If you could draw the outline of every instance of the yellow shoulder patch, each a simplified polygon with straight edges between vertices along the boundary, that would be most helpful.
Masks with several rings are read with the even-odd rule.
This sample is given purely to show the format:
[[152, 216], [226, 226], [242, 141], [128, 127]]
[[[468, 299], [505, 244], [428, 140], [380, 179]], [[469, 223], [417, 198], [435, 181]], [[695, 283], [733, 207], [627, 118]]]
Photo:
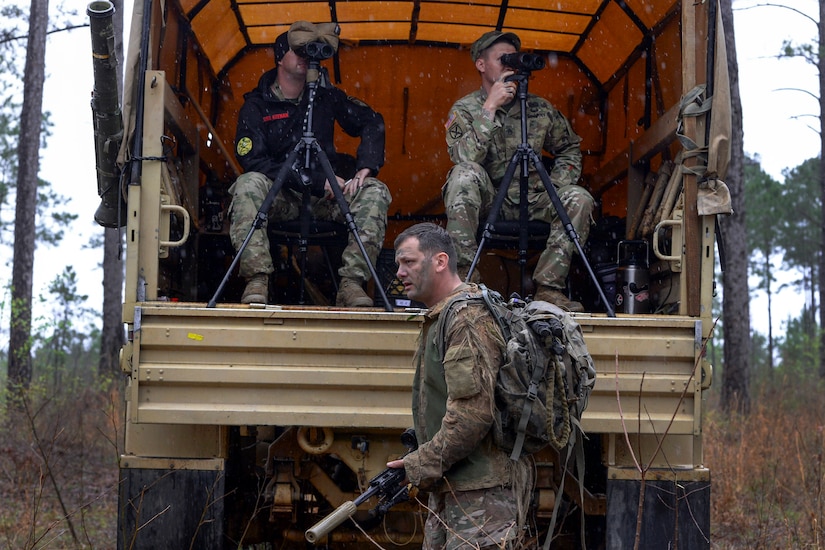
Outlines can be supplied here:
[[238, 142], [236, 148], [237, 154], [240, 156], [244, 156], [248, 154], [252, 149], [252, 142], [251, 138], [247, 137], [242, 137]]

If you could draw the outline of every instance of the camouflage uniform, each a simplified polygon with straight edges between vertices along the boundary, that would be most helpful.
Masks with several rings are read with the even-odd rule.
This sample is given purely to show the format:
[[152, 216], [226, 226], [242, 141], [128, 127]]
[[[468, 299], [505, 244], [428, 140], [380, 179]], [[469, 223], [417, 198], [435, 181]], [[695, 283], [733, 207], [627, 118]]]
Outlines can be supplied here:
[[[377, 179], [368, 177], [354, 196], [348, 196], [349, 207], [362, 242], [374, 266], [383, 243], [387, 223], [386, 215], [391, 199], [388, 187]], [[259, 208], [273, 183], [266, 175], [256, 172], [248, 172], [241, 175], [230, 189], [233, 199], [230, 209], [230, 236], [234, 247], [238, 249], [246, 237], [255, 220]], [[258, 273], [271, 274], [274, 270], [267, 231], [263, 228], [254, 232], [239, 261], [239, 275], [246, 278]], [[350, 231], [348, 243], [343, 252], [339, 275], [343, 278], [350, 278], [363, 283], [370, 279], [370, 271], [353, 235]], [[291, 189], [282, 189], [273, 201], [268, 218], [282, 220], [298, 219], [300, 212], [301, 194]], [[346, 223], [336, 200], [312, 196], [311, 205], [313, 218]]]
[[[489, 216], [494, 198], [506, 170], [521, 143], [521, 105], [519, 100], [498, 109], [492, 122], [481, 115], [487, 95], [482, 88], [455, 102], [446, 125], [448, 150], [454, 165], [442, 190], [448, 220], [447, 229], [453, 237], [457, 250], [459, 267], [469, 267], [477, 249], [476, 236], [479, 224]], [[575, 134], [566, 118], [547, 101], [535, 95], [527, 94], [527, 133], [529, 146], [538, 154], [543, 150], [553, 155], [554, 164], [549, 176], [582, 244], [588, 239], [594, 200], [585, 189], [577, 185], [581, 172], [580, 138]], [[575, 246], [569, 239], [535, 168], [529, 162], [528, 183], [529, 218], [550, 223], [552, 227], [546, 248], [541, 255], [533, 274], [536, 284], [561, 289], [565, 284]], [[510, 183], [498, 220], [518, 220], [520, 165]]]
[[483, 302], [462, 303], [454, 309], [448, 326], [439, 318], [452, 299], [479, 292], [477, 285], [462, 284], [452, 294], [429, 310], [425, 321], [414, 360], [416, 371], [413, 387], [413, 419], [420, 448], [404, 457], [404, 466], [411, 483], [430, 493], [429, 513], [425, 529], [424, 550], [495, 547], [516, 548], [520, 541], [532, 485], [532, 467], [527, 456], [514, 463], [505, 452], [494, 445], [491, 430], [494, 420], [494, 391], [496, 376], [502, 360], [503, 340], [492, 316]]
[[[277, 82], [277, 68], [263, 74], [256, 89], [244, 95], [244, 103], [239, 114], [235, 143], [237, 160], [245, 171], [229, 189], [233, 197], [229, 212], [231, 241], [237, 251], [247, 236], [259, 209], [287, 157], [303, 137], [305, 120], [309, 105], [309, 94], [306, 89], [298, 99], [286, 99]], [[313, 134], [336, 174], [346, 178], [365, 167], [375, 176], [384, 162], [385, 129], [383, 117], [363, 102], [347, 95], [321, 78], [313, 104]], [[346, 197], [359, 235], [374, 266], [385, 236], [387, 210], [392, 199], [387, 186], [374, 177], [366, 177], [362, 186], [354, 195]], [[257, 274], [268, 274], [274, 271], [266, 231], [262, 229], [254, 232], [240, 259], [239, 274], [246, 279]], [[268, 213], [269, 218], [281, 220], [297, 219], [300, 215], [301, 193], [305, 184], [293, 167], [288, 173]], [[336, 201], [323, 198], [326, 178], [320, 166], [313, 166], [307, 175], [310, 182], [312, 215], [319, 219], [345, 222]], [[362, 283], [370, 279], [370, 271], [351, 233], [343, 255], [339, 276]], [[348, 157], [337, 153], [334, 143], [334, 130], [336, 122], [348, 135], [360, 137], [356, 158], [352, 167]]]

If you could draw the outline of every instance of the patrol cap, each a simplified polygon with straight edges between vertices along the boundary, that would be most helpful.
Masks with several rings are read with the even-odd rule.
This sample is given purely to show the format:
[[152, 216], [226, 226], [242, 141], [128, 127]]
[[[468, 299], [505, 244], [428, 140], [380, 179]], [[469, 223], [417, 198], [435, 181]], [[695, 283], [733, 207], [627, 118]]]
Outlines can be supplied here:
[[472, 44], [471, 49], [471, 57], [474, 62], [481, 56], [482, 52], [497, 42], [502, 40], [507, 41], [513, 45], [519, 51], [521, 43], [519, 37], [515, 34], [510, 32], [490, 31], [483, 35]]
[[288, 31], [278, 36], [274, 44], [274, 54], [276, 62], [280, 62], [288, 51], [290, 50], [290, 46], [288, 40]]

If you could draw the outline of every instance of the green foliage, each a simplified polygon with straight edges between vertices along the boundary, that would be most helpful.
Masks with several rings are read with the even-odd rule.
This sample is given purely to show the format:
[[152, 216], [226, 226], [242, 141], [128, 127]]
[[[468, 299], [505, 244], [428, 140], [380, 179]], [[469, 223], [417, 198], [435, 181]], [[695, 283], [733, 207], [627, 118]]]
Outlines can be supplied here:
[[16, 185], [17, 173], [17, 144], [19, 133], [18, 127], [20, 104], [16, 103], [12, 95], [3, 98], [4, 90], [2, 79], [0, 79], [0, 244], [10, 244], [10, 239], [6, 236], [14, 222], [13, 191]]
[[67, 371], [80, 378], [90, 381], [96, 373], [96, 369], [80, 372], [85, 367], [97, 364], [97, 353], [100, 337], [99, 330], [92, 325], [92, 319], [96, 316], [96, 312], [85, 305], [88, 296], [77, 293], [77, 275], [72, 267], [68, 267], [49, 284], [49, 296], [40, 298], [41, 303], [51, 308], [51, 317], [39, 319], [39, 326], [34, 332], [33, 342], [35, 349], [34, 372], [47, 374], [52, 380], [55, 386], [59, 385]]
[[[784, 170], [785, 183], [777, 182], [762, 170], [757, 159], [747, 159], [745, 169], [746, 212], [751, 276], [758, 278], [757, 288], [774, 295], [783, 287], [776, 287], [777, 257], [782, 257], [782, 271], [799, 274], [790, 284], [811, 297], [817, 296], [818, 262], [820, 253], [821, 223], [819, 167], [819, 158], [810, 159], [795, 168]], [[770, 344], [764, 335], [752, 334], [751, 356], [755, 386], [776, 383], [779, 377], [788, 376], [801, 380], [816, 380], [818, 365], [818, 330], [816, 316], [810, 307], [806, 307], [799, 316], [787, 319], [784, 338], [774, 338], [773, 346], [778, 352], [779, 368], [774, 373], [771, 369]], [[751, 315], [765, 315], [769, 312], [751, 311]]]
[[818, 379], [819, 335], [814, 313], [809, 307], [805, 307], [799, 317], [788, 319], [785, 336], [779, 345], [779, 351], [781, 362], [779, 369], [781, 376], [789, 380], [793, 380], [801, 384], [815, 383]]
[[759, 277], [758, 289], [775, 292], [773, 285], [776, 281], [772, 261], [777, 254], [782, 256], [784, 270], [797, 271], [801, 276], [793, 283], [804, 291], [810, 289], [811, 282], [817, 280], [821, 225], [819, 166], [819, 158], [814, 158], [806, 161], [798, 167], [784, 170], [785, 181], [781, 184], [764, 172], [756, 159], [747, 159], [745, 170], [745, 183], [748, 238], [751, 274]]
[[753, 373], [751, 380], [755, 387], [759, 387], [762, 383], [771, 379], [771, 374], [770, 370], [773, 366], [768, 354], [767, 337], [761, 333], [753, 332], [751, 336], [750, 362]]
[[13, 194], [17, 176], [17, 149], [22, 92], [23, 66], [21, 60], [25, 61], [25, 43], [20, 41], [18, 28], [27, 28], [27, 12], [17, 5], [5, 5], [0, 10], [3, 23], [0, 24], [0, 244], [8, 244], [10, 240], [6, 235], [13, 222], [14, 211]]
[[748, 240], [751, 273], [759, 278], [759, 288], [770, 292], [775, 279], [772, 269], [772, 256], [777, 253], [779, 248], [777, 228], [780, 223], [783, 197], [782, 185], [765, 172], [756, 160], [746, 159], [745, 166], [745, 197], [747, 242]]
[[819, 55], [819, 51], [817, 45], [813, 43], [797, 44], [790, 40], [785, 40], [782, 45], [779, 57], [789, 57], [787, 58], [797, 57], [816, 67], [818, 65]]
[[784, 252], [783, 261], [784, 268], [799, 270], [803, 275], [802, 279], [796, 283], [810, 289], [818, 279], [818, 260], [820, 252], [821, 228], [821, 201], [819, 168], [820, 158], [811, 158], [795, 168], [784, 171], [785, 181], [783, 188], [781, 222], [778, 226], [778, 244]]

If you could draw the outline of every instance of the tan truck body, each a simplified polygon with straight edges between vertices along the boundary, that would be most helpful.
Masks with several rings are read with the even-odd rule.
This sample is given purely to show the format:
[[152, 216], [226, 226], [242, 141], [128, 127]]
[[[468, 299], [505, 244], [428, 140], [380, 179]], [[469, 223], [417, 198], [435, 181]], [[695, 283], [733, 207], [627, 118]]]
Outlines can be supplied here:
[[[240, 171], [233, 153], [234, 126], [243, 95], [272, 64], [269, 44], [295, 20], [340, 21], [343, 41], [331, 70], [343, 87], [384, 114], [387, 125], [387, 164], [381, 175], [395, 195], [385, 249], [400, 230], [418, 219], [436, 219], [443, 211], [439, 188], [450, 165], [443, 142], [443, 120], [452, 101], [478, 85], [467, 46], [500, 15], [504, 29], [521, 33], [525, 48], [550, 54], [552, 74], [535, 74], [530, 88], [560, 106], [583, 138], [585, 161], [583, 183], [599, 201], [601, 213], [633, 220], [641, 217], [651, 176], [682, 149], [676, 133], [688, 136], [701, 147], [710, 140], [710, 110], [686, 118], [681, 98], [707, 79], [716, 9], [708, 3], [627, 1], [553, 2], [555, 9], [528, 0], [479, 5], [461, 1], [252, 3], [233, 0], [135, 2], [124, 108], [127, 136], [120, 154], [129, 167], [125, 195], [126, 289], [123, 317], [129, 336], [120, 360], [128, 382], [125, 450], [123, 454], [119, 548], [151, 548], [163, 541], [196, 541], [195, 547], [234, 547], [268, 541], [278, 548], [304, 548], [303, 530], [342, 502], [353, 499], [387, 462], [403, 452], [398, 435], [412, 424], [410, 409], [411, 363], [423, 311], [397, 307], [348, 310], [320, 305], [239, 305], [237, 276], [215, 308], [206, 306], [232, 255], [213, 252], [227, 249], [226, 195], [217, 226], [210, 226], [203, 199], [207, 188], [225, 190]], [[633, 540], [639, 488], [645, 483], [662, 493], [643, 506], [650, 547], [674, 535], [690, 548], [709, 547], [710, 476], [702, 451], [702, 392], [711, 384], [711, 368], [702, 357], [710, 333], [714, 267], [714, 216], [697, 214], [698, 170], [684, 170], [679, 203], [659, 218], [659, 228], [643, 237], [658, 249], [649, 274], [669, 290], [661, 293], [656, 314], [576, 313], [599, 375], [581, 426], [589, 436], [588, 473], [598, 479], [580, 495], [576, 483], [564, 483], [565, 500], [587, 512], [593, 547], [621, 548]], [[537, 455], [536, 517], [544, 527], [561, 492], [562, 462], [553, 450]], [[377, 542], [406, 541], [405, 549], [420, 546], [420, 516], [409, 503], [394, 510], [370, 534]], [[491, 287], [510, 293], [516, 268], [511, 254], [487, 252], [478, 269]], [[358, 531], [344, 525], [327, 539], [330, 548], [369, 547]], [[694, 156], [676, 167], [702, 164]], [[667, 492], [674, 506], [660, 504]], [[139, 528], [150, 517], [153, 530]]]

